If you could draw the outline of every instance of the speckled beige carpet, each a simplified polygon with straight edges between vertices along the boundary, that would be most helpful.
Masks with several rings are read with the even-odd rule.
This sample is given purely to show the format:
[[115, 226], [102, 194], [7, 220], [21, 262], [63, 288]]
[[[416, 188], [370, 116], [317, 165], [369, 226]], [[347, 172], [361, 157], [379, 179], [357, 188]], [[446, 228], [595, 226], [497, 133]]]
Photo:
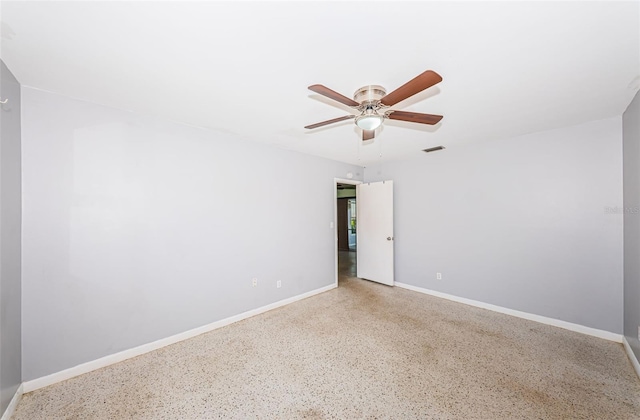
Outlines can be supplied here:
[[344, 276], [337, 289], [124, 362], [25, 395], [19, 405], [14, 419], [123, 419], [294, 418], [493, 419], [640, 419], [640, 383], [620, 344], [396, 288], [392, 288]]

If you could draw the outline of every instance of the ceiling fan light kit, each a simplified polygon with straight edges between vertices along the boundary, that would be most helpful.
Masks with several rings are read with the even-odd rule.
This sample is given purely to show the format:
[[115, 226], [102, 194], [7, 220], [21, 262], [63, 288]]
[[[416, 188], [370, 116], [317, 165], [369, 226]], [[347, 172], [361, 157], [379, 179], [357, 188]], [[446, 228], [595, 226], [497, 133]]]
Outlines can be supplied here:
[[362, 87], [354, 93], [353, 100], [326, 87], [318, 84], [309, 86], [310, 90], [348, 106], [360, 113], [356, 116], [350, 115], [340, 117], [306, 126], [305, 128], [312, 129], [354, 118], [357, 126], [363, 130], [362, 140], [369, 140], [374, 138], [376, 129], [380, 127], [386, 118], [391, 119], [416, 123], [432, 125], [436, 124], [444, 117], [436, 115], [391, 110], [390, 107], [442, 81], [442, 77], [432, 70], [427, 70], [389, 94], [386, 93], [386, 89], [378, 85], [370, 85]]
[[369, 113], [364, 113], [360, 116], [356, 117], [355, 122], [358, 127], [364, 130], [375, 130], [381, 125], [384, 117], [378, 114], [374, 111]]

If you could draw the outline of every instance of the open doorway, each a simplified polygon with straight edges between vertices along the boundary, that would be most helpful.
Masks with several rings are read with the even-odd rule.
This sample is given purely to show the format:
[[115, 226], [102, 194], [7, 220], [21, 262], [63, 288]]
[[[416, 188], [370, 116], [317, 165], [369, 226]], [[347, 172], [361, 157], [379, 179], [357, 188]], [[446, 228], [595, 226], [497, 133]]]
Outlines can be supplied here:
[[[390, 286], [394, 286], [393, 184], [393, 180], [365, 183], [360, 181], [346, 180], [335, 178], [334, 183], [334, 221], [330, 224], [334, 232], [335, 256], [335, 286], [354, 284], [351, 280], [364, 279]], [[347, 200], [340, 201], [341, 198], [353, 199], [352, 204]]]
[[355, 183], [347, 183], [336, 181], [336, 231], [337, 253], [337, 280], [339, 284], [348, 278], [356, 277], [357, 271], [357, 192]]

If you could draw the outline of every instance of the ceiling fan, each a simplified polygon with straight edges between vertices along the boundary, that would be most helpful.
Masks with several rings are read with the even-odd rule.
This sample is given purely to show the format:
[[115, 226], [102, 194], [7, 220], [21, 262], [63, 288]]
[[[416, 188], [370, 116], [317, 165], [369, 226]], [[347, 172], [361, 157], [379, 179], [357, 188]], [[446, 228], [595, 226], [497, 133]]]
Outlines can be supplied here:
[[444, 116], [428, 114], [391, 110], [390, 107], [442, 81], [442, 76], [431, 70], [427, 70], [405, 84], [388, 94], [383, 87], [376, 85], [371, 85], [360, 88], [354, 94], [353, 100], [319, 84], [311, 85], [308, 89], [350, 107], [359, 112], [359, 115], [349, 115], [305, 126], [306, 129], [312, 129], [338, 122], [355, 118], [355, 124], [363, 130], [363, 141], [373, 139], [377, 128], [381, 126], [385, 118], [423, 124], [436, 125]]

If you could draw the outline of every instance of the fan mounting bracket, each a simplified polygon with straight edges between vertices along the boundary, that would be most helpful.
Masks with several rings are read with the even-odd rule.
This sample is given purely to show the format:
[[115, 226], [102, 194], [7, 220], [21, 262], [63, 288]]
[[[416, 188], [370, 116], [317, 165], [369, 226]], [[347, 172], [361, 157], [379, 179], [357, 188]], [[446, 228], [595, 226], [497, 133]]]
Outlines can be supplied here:
[[359, 88], [354, 94], [353, 99], [361, 105], [353, 108], [357, 109], [361, 114], [368, 110], [376, 113], [380, 110], [383, 110], [389, 107], [380, 103], [380, 99], [386, 95], [386, 90], [384, 87], [377, 85], [370, 85]]
[[[373, 114], [378, 115], [384, 119], [389, 119], [389, 114], [393, 112], [390, 107], [381, 103], [380, 101], [386, 94], [386, 90], [384, 87], [377, 85], [369, 85], [360, 88], [355, 92], [353, 97], [355, 101], [359, 103], [359, 106], [352, 107], [359, 112], [361, 117], [367, 114]], [[358, 117], [353, 121], [357, 124]]]
[[384, 87], [377, 85], [368, 85], [363, 87], [362, 87], [355, 91], [353, 98], [356, 102], [360, 103], [374, 101], [378, 101], [383, 98], [386, 94], [386, 90]]

